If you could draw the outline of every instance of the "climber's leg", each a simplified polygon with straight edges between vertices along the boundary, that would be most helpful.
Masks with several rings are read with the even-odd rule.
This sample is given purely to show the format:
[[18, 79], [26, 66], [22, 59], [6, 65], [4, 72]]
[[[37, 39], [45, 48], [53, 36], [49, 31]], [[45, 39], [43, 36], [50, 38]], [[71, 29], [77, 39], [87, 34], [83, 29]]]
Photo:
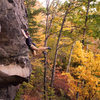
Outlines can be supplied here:
[[38, 48], [39, 52], [41, 49], [43, 51], [48, 49], [48, 47], [40, 47]]
[[49, 47], [41, 47], [37, 48], [36, 46], [32, 45], [30, 46], [32, 50], [38, 51], [42, 50], [40, 51], [44, 51], [48, 49], [52, 49]]

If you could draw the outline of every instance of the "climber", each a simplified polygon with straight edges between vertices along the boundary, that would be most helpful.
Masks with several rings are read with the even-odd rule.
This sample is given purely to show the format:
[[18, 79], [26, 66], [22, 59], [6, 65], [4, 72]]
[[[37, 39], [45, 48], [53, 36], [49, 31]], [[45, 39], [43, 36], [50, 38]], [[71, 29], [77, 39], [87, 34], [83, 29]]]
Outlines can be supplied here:
[[32, 52], [34, 56], [36, 55], [36, 51], [44, 51], [48, 49], [48, 50], [52, 50], [51, 49], [50, 47], [41, 47], [37, 48], [35, 44], [36, 43], [32, 43], [32, 40], [28, 32], [28, 31], [21, 29], [21, 30], [23, 34], [26, 39], [26, 43], [28, 47]]

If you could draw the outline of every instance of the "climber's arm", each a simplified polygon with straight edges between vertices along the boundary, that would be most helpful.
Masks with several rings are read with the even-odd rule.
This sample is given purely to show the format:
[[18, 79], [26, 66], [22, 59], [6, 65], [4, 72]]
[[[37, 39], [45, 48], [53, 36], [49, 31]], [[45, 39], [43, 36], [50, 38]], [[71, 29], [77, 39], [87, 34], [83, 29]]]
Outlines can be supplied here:
[[25, 38], [29, 38], [28, 37], [23, 29], [21, 29], [22, 32]]

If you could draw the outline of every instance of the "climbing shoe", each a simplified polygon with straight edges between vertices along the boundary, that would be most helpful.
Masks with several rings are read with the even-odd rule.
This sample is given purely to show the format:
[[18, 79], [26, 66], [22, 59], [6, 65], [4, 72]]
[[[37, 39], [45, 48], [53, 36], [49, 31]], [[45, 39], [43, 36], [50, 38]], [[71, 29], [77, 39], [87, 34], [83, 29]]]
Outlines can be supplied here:
[[41, 53], [46, 54], [48, 53], [44, 51]]
[[49, 48], [48, 46], [48, 50], [51, 50], [50, 46]]

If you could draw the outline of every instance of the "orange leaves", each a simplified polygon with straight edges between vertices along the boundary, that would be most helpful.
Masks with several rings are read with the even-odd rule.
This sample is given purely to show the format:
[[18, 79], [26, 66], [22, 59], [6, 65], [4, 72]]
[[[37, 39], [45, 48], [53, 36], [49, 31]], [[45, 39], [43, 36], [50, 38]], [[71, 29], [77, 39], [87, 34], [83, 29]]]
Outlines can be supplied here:
[[71, 99], [75, 98], [77, 89], [77, 83], [74, 79], [70, 74], [71, 73], [63, 73], [65, 72], [61, 73], [60, 72], [56, 74], [55, 80], [54, 84], [56, 91], [60, 91], [61, 88], [68, 97], [69, 95]]

